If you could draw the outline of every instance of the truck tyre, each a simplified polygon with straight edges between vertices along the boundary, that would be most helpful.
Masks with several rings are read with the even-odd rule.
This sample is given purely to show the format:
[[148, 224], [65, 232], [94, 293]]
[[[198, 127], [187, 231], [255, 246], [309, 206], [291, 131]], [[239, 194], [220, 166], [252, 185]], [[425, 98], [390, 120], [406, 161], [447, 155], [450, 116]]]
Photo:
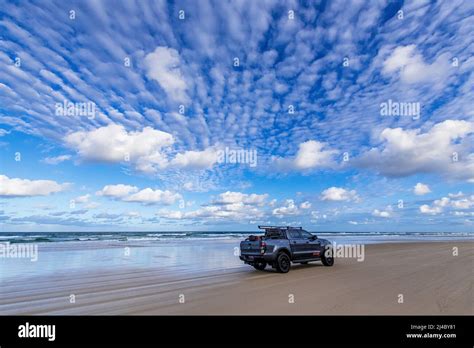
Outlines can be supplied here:
[[282, 252], [277, 257], [276, 264], [276, 268], [278, 272], [282, 273], [286, 273], [290, 270], [291, 262], [289, 257], [286, 253]]
[[265, 268], [267, 264], [265, 263], [267, 262], [257, 262], [253, 264], [253, 267], [258, 270], [263, 271]]
[[331, 247], [331, 256], [326, 257], [326, 252], [323, 252], [322, 257], [321, 255], [321, 260], [324, 266], [333, 266], [334, 263], [333, 252]]

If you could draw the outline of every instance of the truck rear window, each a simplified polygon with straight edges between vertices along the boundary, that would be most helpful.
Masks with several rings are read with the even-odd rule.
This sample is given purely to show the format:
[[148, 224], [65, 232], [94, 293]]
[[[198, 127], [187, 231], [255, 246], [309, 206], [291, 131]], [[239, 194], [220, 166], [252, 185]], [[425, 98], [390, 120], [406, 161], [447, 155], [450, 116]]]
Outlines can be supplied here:
[[282, 239], [286, 238], [285, 232], [281, 230], [277, 229], [270, 229], [265, 231], [265, 238], [270, 239]]

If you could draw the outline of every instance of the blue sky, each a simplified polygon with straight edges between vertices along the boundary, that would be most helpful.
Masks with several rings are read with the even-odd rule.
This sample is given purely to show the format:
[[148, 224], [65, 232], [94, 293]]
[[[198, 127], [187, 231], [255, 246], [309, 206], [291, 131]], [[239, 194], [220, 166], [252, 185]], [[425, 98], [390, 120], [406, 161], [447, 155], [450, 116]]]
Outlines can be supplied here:
[[474, 219], [473, 87], [474, 83], [474, 4], [469, 1], [197, 1], [93, 1], [3, 2], [0, 14], [0, 214], [3, 231], [254, 230], [257, 224], [301, 225], [313, 231], [472, 231]]

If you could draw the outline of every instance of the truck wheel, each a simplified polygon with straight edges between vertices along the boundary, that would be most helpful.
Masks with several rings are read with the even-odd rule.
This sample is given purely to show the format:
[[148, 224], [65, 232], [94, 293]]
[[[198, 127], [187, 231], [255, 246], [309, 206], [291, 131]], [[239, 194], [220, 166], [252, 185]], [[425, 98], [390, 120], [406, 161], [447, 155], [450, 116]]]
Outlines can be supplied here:
[[277, 258], [276, 263], [276, 268], [278, 272], [282, 273], [286, 273], [290, 270], [290, 266], [291, 264], [289, 256], [285, 253], [280, 253]]
[[[324, 266], [333, 266], [334, 262], [334, 260], [333, 256], [326, 257], [326, 253], [324, 251], [321, 257], [321, 260]], [[332, 248], [331, 250], [331, 256], [332, 254]]]
[[267, 264], [265, 263], [267, 262], [257, 262], [253, 264], [253, 267], [258, 270], [263, 271], [265, 268]]

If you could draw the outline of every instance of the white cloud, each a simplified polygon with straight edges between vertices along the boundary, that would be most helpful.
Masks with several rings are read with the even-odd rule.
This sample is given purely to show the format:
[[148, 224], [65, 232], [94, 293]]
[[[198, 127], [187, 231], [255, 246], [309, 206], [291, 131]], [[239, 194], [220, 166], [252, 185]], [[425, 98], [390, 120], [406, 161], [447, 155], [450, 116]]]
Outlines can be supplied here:
[[464, 196], [464, 193], [460, 191], [457, 193], [450, 193], [449, 192], [448, 197], [453, 198], [459, 198]]
[[91, 202], [84, 205], [84, 209], [95, 209], [99, 207], [100, 205], [99, 203], [95, 202]]
[[333, 158], [337, 151], [327, 149], [327, 144], [314, 140], [310, 140], [300, 144], [297, 154], [294, 158], [283, 158], [279, 157], [273, 158], [278, 168], [286, 170], [290, 170], [294, 169], [299, 170], [303, 170], [319, 168], [327, 168], [332, 167], [335, 163]]
[[104, 186], [101, 190], [96, 192], [96, 195], [109, 197], [118, 198], [124, 197], [130, 194], [138, 191], [138, 188], [135, 186], [126, 185], [122, 184], [118, 184], [116, 185], [108, 185]]
[[[449, 194], [448, 197], [443, 197], [440, 199], [433, 201], [432, 206], [425, 204], [420, 206], [420, 212], [424, 214], [429, 214], [434, 215], [438, 214], [443, 213], [445, 209], [467, 210], [474, 206], [474, 194], [469, 197], [464, 197], [464, 195], [454, 194]], [[460, 199], [452, 199], [452, 197], [458, 198]]]
[[321, 212], [317, 211], [311, 211], [311, 217], [313, 222], [316, 222], [321, 219], [327, 219], [328, 217], [328, 215], [326, 214], [322, 214]]
[[0, 137], [2, 137], [10, 133], [11, 132], [4, 129], [0, 129]]
[[43, 159], [42, 162], [47, 163], [45, 164], [55, 165], [60, 163], [71, 159], [71, 155], [59, 155], [61, 156], [52, 157], [48, 157]]
[[218, 158], [218, 151], [212, 148], [209, 148], [203, 151], [185, 151], [187, 152], [177, 154], [171, 162], [171, 166], [179, 168], [198, 169], [207, 169], [211, 168], [217, 162]]
[[239, 192], [234, 192], [228, 191], [223, 193], [219, 194], [217, 198], [213, 200], [208, 204], [199, 209], [192, 211], [172, 211], [165, 209], [158, 211], [157, 215], [163, 218], [180, 220], [189, 219], [187, 220], [206, 219], [232, 221], [242, 222], [252, 219], [260, 219], [264, 216], [264, 212], [259, 209], [264, 203], [268, 196], [267, 194], [246, 194]]
[[474, 211], [469, 212], [459, 211], [455, 211], [452, 213], [456, 216], [474, 216]]
[[[359, 167], [373, 168], [382, 174], [393, 177], [407, 176], [419, 173], [438, 173], [448, 177], [463, 180], [474, 180], [474, 155], [469, 153], [470, 145], [468, 135], [474, 131], [474, 123], [460, 120], [447, 120], [433, 126], [428, 132], [420, 133], [420, 129], [409, 130], [386, 128], [380, 133], [380, 139], [383, 143], [380, 147], [371, 149], [354, 160]], [[453, 158], [454, 153], [458, 158]]]
[[186, 218], [186, 216], [185, 212], [181, 211], [171, 211], [166, 209], [162, 209], [158, 211], [157, 215], [158, 215], [163, 218], [176, 220], [180, 220]]
[[417, 183], [414, 187], [414, 190], [413, 190], [416, 195], [424, 195], [431, 192], [429, 186], [421, 183]]
[[197, 210], [187, 212], [181, 211], [160, 210], [157, 214], [161, 217], [169, 219], [196, 219], [200, 218], [205, 219], [235, 221], [241, 222], [256, 218], [261, 218], [265, 215], [257, 207], [240, 203], [236, 204], [216, 205], [205, 206]]
[[45, 196], [50, 194], [59, 192], [63, 191], [71, 185], [67, 183], [60, 184], [55, 181], [49, 180], [32, 180], [16, 178], [10, 178], [4, 175], [0, 175], [0, 196], [9, 197], [17, 197], [40, 196]]
[[312, 205], [311, 204], [310, 202], [306, 201], [304, 203], [303, 201], [300, 205], [300, 208], [303, 209], [310, 209]]
[[213, 201], [213, 204], [240, 204], [240, 203], [252, 205], [257, 205], [262, 206], [269, 194], [246, 194], [239, 192], [234, 192], [229, 191], [220, 194], [217, 199]]
[[386, 75], [392, 74], [395, 72], [399, 72], [401, 81], [409, 84], [423, 82], [441, 82], [448, 76], [450, 67], [450, 61], [446, 54], [441, 55], [431, 64], [425, 63], [422, 55], [416, 52], [416, 45], [410, 45], [406, 46], [400, 46], [394, 49], [392, 53], [384, 62], [382, 72]]
[[434, 215], [438, 214], [442, 212], [442, 208], [437, 206], [431, 207], [430, 206], [425, 204], [426, 205], [421, 205], [420, 208], [419, 207], [421, 213], [425, 214], [429, 214]]
[[89, 202], [90, 194], [88, 194], [81, 196], [77, 197], [74, 199], [75, 203], [84, 204], [82, 203], [87, 203]]
[[150, 174], [169, 168], [178, 169], [210, 169], [218, 160], [218, 152], [213, 146], [201, 151], [186, 151], [182, 153], [178, 153], [170, 160], [169, 155], [172, 146], [176, 141], [171, 134], [148, 127], [140, 131], [127, 131], [122, 125], [110, 124], [110, 125], [94, 129], [90, 131], [80, 131], [69, 134], [64, 139], [66, 145], [75, 150], [81, 160], [114, 163], [130, 163], [137, 171]]
[[187, 182], [183, 184], [183, 186], [184, 190], [189, 191], [193, 191], [195, 188], [195, 186], [193, 182]]
[[174, 204], [178, 200], [182, 199], [182, 196], [178, 193], [173, 192], [168, 190], [163, 191], [158, 189], [154, 190], [150, 188], [146, 188], [140, 191], [125, 197], [121, 200], [128, 202], [137, 202], [147, 204], [162, 204], [169, 205]]
[[350, 190], [350, 191], [343, 188], [335, 187], [330, 187], [322, 192], [321, 195], [321, 200], [326, 201], [358, 201], [359, 197], [357, 196], [357, 192], [354, 190]]
[[285, 205], [282, 206], [277, 208], [273, 209], [272, 214], [280, 218], [291, 215], [298, 215], [300, 212], [293, 199], [288, 199], [285, 201]]
[[88, 161], [111, 162], [129, 162], [135, 164], [137, 170], [144, 171], [154, 171], [158, 168], [164, 168], [167, 164], [167, 160], [164, 154], [161, 153], [162, 149], [170, 146], [174, 143], [174, 139], [171, 134], [154, 129], [150, 127], [146, 127], [141, 131], [133, 131], [127, 132], [123, 125], [111, 124], [110, 125], [88, 131], [79, 131], [68, 135], [64, 138], [66, 145], [75, 150], [81, 159]]
[[161, 46], [156, 48], [154, 52], [147, 54], [144, 59], [144, 63], [147, 71], [146, 75], [150, 79], [157, 81], [161, 87], [166, 93], [169, 98], [176, 101], [186, 102], [189, 99], [186, 93], [187, 85], [180, 68], [181, 62], [179, 54], [175, 49]]
[[381, 211], [382, 210], [375, 209], [372, 213], [373, 216], [378, 217], [387, 218], [391, 217], [393, 210], [393, 209], [389, 204], [386, 209]]

